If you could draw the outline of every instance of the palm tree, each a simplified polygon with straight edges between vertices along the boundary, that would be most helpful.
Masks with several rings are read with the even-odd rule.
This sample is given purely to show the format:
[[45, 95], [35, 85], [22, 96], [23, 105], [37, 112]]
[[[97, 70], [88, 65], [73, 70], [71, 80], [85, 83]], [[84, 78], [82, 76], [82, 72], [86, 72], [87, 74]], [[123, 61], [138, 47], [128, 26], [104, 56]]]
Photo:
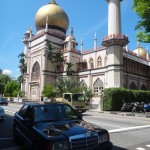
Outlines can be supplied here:
[[18, 57], [19, 59], [20, 57], [20, 62], [19, 60], [20, 64], [18, 67], [20, 68], [21, 76], [21, 82], [22, 84], [24, 80], [24, 76], [27, 71], [27, 65], [25, 61], [26, 57], [26, 56], [23, 52], [19, 54]]
[[67, 66], [67, 70], [66, 68], [67, 74], [68, 76], [72, 76], [74, 72], [71, 68], [72, 68], [73, 64], [71, 62], [67, 62], [65, 63]]
[[52, 46], [52, 41], [51, 43], [50, 41], [46, 43], [46, 47], [47, 45], [44, 56], [51, 62], [54, 63], [58, 64], [57, 65], [57, 70], [58, 72], [61, 63], [66, 61], [65, 60], [65, 59], [63, 55], [60, 51], [56, 53], [52, 52], [55, 50], [60, 50], [57, 48]]
[[60, 51], [57, 53], [55, 53], [53, 63], [56, 63], [57, 65], [57, 71], [56, 69], [57, 73], [57, 80], [58, 78], [58, 73], [60, 70], [60, 63], [61, 65], [64, 61], [65, 63], [65, 58], [61, 52]]
[[46, 43], [46, 47], [44, 56], [50, 61], [52, 62], [53, 60], [53, 50], [55, 49], [52, 45], [52, 41], [51, 43], [50, 41]]

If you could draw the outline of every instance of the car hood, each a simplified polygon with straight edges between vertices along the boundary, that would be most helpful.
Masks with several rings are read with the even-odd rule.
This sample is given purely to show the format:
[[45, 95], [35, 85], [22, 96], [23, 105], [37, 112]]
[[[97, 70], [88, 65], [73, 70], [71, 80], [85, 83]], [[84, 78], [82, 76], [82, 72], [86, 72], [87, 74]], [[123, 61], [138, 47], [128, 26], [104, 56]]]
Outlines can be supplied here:
[[42, 123], [41, 122], [36, 124], [34, 127], [38, 132], [42, 132], [40, 133], [49, 137], [58, 137], [63, 136], [68, 137], [76, 135], [85, 134], [89, 132], [97, 132], [97, 133], [102, 131], [105, 129], [100, 128], [100, 127], [87, 122], [82, 120], [78, 120], [74, 121], [58, 121], [54, 122]]

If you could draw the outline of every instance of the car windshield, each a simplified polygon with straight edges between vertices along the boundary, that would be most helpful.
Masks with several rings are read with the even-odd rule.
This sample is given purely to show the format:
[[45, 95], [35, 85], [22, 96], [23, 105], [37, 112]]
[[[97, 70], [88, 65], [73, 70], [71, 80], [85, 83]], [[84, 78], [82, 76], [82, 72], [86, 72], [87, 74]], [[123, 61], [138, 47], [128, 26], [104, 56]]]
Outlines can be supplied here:
[[73, 94], [72, 96], [72, 100], [75, 101], [85, 101], [85, 97], [84, 94]]
[[76, 113], [70, 106], [64, 105], [60, 105], [56, 104], [58, 105], [45, 105], [35, 106], [34, 111], [34, 120], [35, 122], [42, 121], [51, 121], [66, 120], [79, 119], [79, 117]]

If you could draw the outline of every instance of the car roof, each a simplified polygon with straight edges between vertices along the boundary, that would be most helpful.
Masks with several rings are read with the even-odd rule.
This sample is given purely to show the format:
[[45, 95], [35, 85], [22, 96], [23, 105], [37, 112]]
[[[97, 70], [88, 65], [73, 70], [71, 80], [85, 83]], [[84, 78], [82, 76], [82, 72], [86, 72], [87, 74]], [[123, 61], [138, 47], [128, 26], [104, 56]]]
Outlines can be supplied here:
[[37, 106], [41, 105], [39, 106], [44, 105], [51, 105], [55, 104], [56, 106], [56, 104], [63, 105], [68, 105], [68, 104], [60, 102], [45, 102], [47, 103], [43, 102], [25, 102], [24, 104], [32, 106]]

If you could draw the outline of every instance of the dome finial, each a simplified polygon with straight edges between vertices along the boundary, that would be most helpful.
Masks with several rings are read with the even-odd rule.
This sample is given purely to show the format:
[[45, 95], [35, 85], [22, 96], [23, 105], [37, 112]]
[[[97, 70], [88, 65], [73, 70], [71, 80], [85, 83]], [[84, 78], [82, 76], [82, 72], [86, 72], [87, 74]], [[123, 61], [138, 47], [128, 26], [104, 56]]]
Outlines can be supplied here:
[[71, 36], [73, 36], [73, 28], [72, 26], [70, 32]]
[[137, 47], [141, 47], [140, 42], [141, 41], [137, 41]]
[[50, 4], [51, 3], [52, 4], [56, 4], [56, 1], [55, 0], [51, 0]]

